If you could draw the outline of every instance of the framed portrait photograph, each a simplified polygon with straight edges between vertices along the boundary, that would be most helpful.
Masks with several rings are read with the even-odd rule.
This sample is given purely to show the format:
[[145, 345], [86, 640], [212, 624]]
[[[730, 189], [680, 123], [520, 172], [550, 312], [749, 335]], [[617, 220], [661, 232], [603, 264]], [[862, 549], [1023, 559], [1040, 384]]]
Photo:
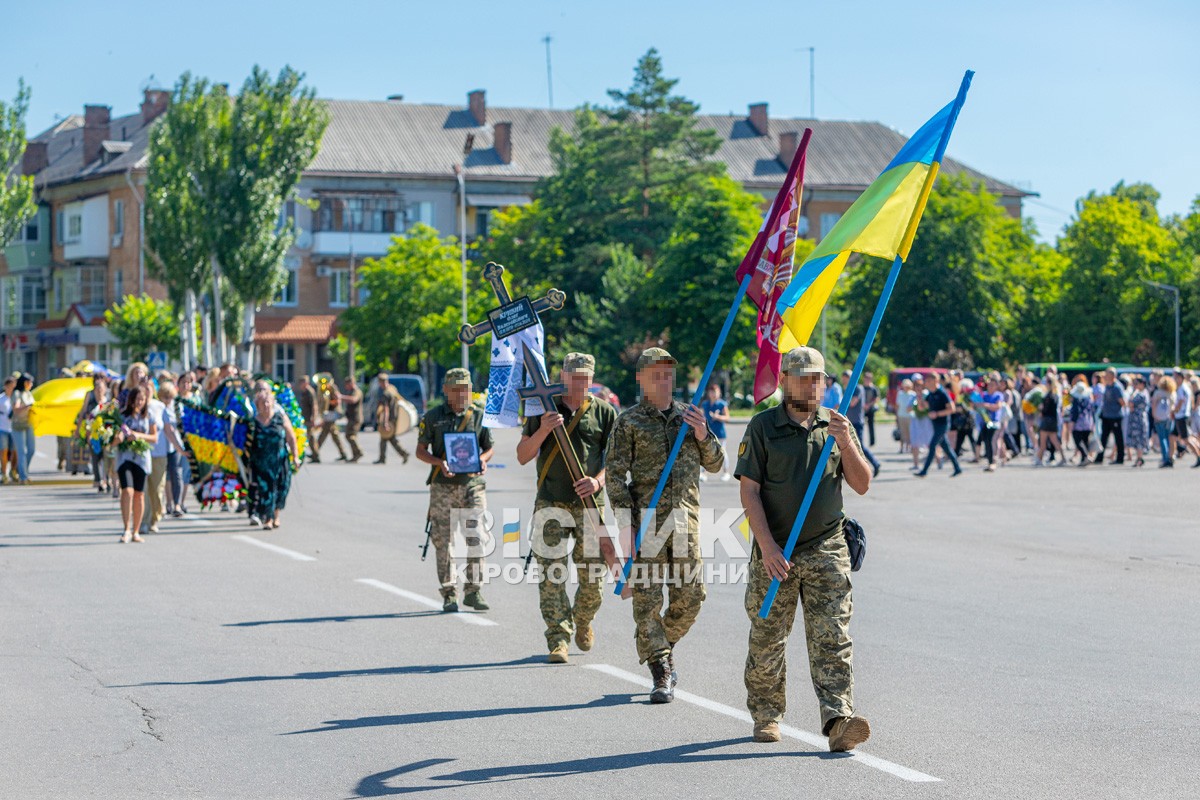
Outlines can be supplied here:
[[474, 474], [482, 471], [478, 439], [474, 432], [448, 432], [444, 434], [445, 458], [451, 472], [458, 474]]

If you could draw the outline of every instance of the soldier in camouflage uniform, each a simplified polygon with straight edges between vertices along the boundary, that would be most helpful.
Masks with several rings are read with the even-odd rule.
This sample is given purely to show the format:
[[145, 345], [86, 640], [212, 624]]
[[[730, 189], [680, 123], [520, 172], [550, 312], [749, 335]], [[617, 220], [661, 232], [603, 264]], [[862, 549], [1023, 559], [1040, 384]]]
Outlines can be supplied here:
[[[588, 652], [595, 642], [591, 623], [600, 607], [605, 575], [595, 521], [587, 520], [587, 510], [581, 498], [593, 497], [598, 507], [603, 509], [604, 457], [616, 419], [616, 410], [607, 402], [590, 394], [595, 362], [592, 355], [570, 352], [563, 361], [562, 374], [568, 392], [556, 400], [556, 410], [526, 419], [516, 454], [522, 465], [537, 457], [538, 486], [533, 519], [533, 547], [539, 563], [539, 600], [546, 631], [550, 663], [565, 663], [568, 659], [568, 644], [573, 632], [578, 648]], [[564, 424], [585, 476], [573, 483], [552, 431]], [[566, 591], [568, 539], [575, 538], [571, 556], [575, 564], [578, 584], [573, 608]], [[561, 519], [546, 509], [556, 509], [565, 513]], [[563, 524], [568, 516], [574, 524]]]
[[[708, 430], [704, 414], [699, 408], [672, 400], [676, 360], [662, 347], [644, 350], [637, 362], [637, 377], [643, 399], [618, 417], [607, 457], [608, 493], [625, 542], [632, 542], [643, 510], [648, 506], [681, 426], [690, 425], [693, 431], [684, 441], [635, 561], [629, 585], [632, 589], [636, 644], [640, 663], [648, 663], [654, 682], [651, 703], [670, 703], [678, 679], [672, 649], [694, 624], [705, 596], [699, 540], [699, 477], [701, 468], [716, 474], [724, 465], [724, 449]], [[663, 584], [668, 586], [668, 605], [663, 614]]]
[[[471, 403], [471, 378], [467, 369], [455, 368], [447, 372], [443, 387], [447, 402], [429, 410], [421, 421], [416, 455], [419, 460], [431, 465], [429, 514], [431, 522], [431, 539], [435, 548], [438, 579], [445, 612], [458, 612], [457, 582], [449, 554], [456, 509], [461, 517], [468, 550], [463, 603], [480, 611], [489, 609], [480, 592], [483, 564], [481, 555], [483, 518], [486, 508], [484, 472], [494, 451], [490, 429], [483, 427], [483, 408]], [[447, 465], [444, 435], [449, 432], [474, 432], [478, 441], [482, 471], [476, 474], [454, 474]]]
[[[842, 481], [861, 495], [868, 490], [873, 471], [848, 420], [835, 410], [820, 407], [824, 392], [824, 358], [817, 350], [803, 346], [786, 353], [782, 361], [784, 404], [753, 416], [740, 446], [736, 475], [740, 480], [741, 499], [755, 539], [744, 606], [752, 625], [744, 676], [755, 741], [780, 741], [779, 723], [786, 708], [786, 646], [798, 606], [802, 606], [811, 678], [819, 703], [823, 734], [828, 736], [831, 751], [849, 751], [870, 737], [868, 721], [854, 714], [852, 656], [852, 642], [849, 633], [852, 605], [849, 552], [843, 533]], [[789, 562], [782, 554], [827, 437], [835, 441]], [[772, 579], [782, 581], [767, 620], [758, 614]]]

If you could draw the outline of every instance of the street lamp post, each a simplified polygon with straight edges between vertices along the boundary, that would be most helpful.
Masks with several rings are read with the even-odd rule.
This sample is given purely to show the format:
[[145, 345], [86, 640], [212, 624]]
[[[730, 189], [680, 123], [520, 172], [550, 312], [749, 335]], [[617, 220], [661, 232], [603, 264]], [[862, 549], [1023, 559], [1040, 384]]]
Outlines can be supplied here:
[[[467, 292], [467, 253], [466, 228], [465, 163], [473, 147], [474, 133], [468, 133], [463, 148], [463, 158], [461, 164], [454, 167], [458, 185], [459, 199], [459, 216], [461, 259], [461, 319], [464, 326], [468, 325]], [[469, 371], [469, 349], [467, 344], [463, 343], [461, 351], [461, 366]]]
[[1175, 354], [1174, 365], [1178, 367], [1181, 363], [1180, 330], [1180, 291], [1178, 287], [1143, 278], [1142, 282], [1153, 287], [1173, 294], [1174, 304], [1175, 346]]

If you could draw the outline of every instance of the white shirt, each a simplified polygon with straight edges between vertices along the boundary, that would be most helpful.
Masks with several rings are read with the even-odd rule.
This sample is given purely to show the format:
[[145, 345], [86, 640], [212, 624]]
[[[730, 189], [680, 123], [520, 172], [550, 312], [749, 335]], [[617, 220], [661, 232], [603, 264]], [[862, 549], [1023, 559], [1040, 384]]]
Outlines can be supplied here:
[[12, 422], [9, 415], [13, 405], [11, 397], [0, 392], [0, 432], [12, 432]]
[[1181, 382], [1176, 391], [1176, 403], [1182, 400], [1182, 406], [1174, 414], [1175, 418], [1185, 420], [1189, 418], [1191, 414], [1193, 401], [1191, 388], [1189, 384], [1185, 382]]
[[916, 398], [916, 392], [902, 389], [897, 392], [896, 407], [896, 416], [902, 418], [907, 418], [913, 416], [913, 408]]
[[158, 439], [153, 445], [151, 451], [151, 458], [166, 458], [169, 453], [175, 451], [165, 432], [165, 421], [174, 424], [173, 415], [162, 402], [153, 398], [149, 400], [148, 415], [158, 432]]

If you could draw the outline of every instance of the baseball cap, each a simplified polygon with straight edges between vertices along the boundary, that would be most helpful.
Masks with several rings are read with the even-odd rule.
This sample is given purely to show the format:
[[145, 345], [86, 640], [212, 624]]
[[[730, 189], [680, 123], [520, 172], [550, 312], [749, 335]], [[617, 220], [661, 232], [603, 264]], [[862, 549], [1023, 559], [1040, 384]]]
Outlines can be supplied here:
[[815, 348], [801, 346], [793, 349], [784, 354], [781, 361], [781, 372], [791, 374], [821, 374], [825, 372], [825, 361], [823, 355]]
[[649, 365], [657, 363], [668, 363], [672, 365], [677, 363], [676, 359], [665, 349], [657, 347], [654, 347], [644, 350], [638, 359], [636, 366], [638, 371]]
[[564, 372], [587, 372], [594, 373], [595, 369], [595, 360], [593, 356], [589, 354], [577, 352], [570, 352], [564, 358], [562, 368]]
[[446, 373], [444, 380], [444, 385], [465, 385], [470, 386], [472, 382], [470, 374], [467, 369], [459, 367], [451, 369]]

